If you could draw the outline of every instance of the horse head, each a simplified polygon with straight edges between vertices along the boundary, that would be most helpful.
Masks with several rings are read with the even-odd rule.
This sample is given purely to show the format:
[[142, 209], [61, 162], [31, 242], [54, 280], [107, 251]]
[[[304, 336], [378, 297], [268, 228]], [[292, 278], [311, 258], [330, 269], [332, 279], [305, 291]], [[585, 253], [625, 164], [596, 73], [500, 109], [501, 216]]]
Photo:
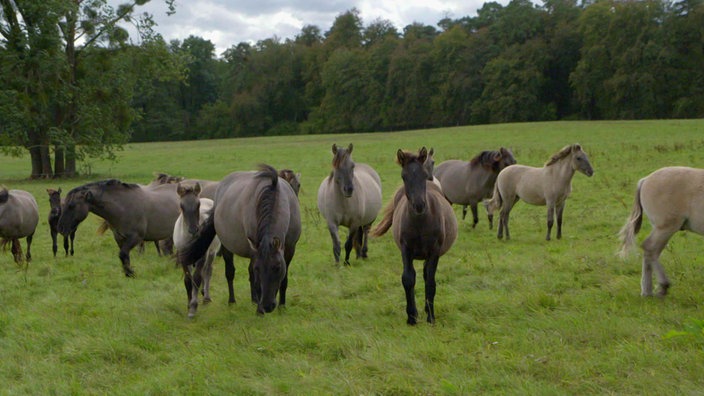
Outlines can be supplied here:
[[402, 168], [402, 176], [405, 194], [410, 204], [412, 211], [416, 214], [424, 214], [427, 208], [426, 189], [426, 182], [428, 178], [427, 172], [424, 166], [428, 153], [426, 148], [422, 147], [417, 155], [399, 149], [397, 152], [397, 161]]
[[354, 146], [350, 143], [347, 149], [338, 147], [333, 143], [332, 150], [334, 156], [333, 161], [333, 180], [344, 196], [348, 198], [351, 197], [354, 191], [354, 186], [353, 182], [354, 178], [354, 171], [355, 165], [351, 158], [351, 154]]
[[193, 186], [182, 185], [179, 181], [177, 185], [177, 192], [180, 198], [180, 209], [183, 219], [190, 235], [194, 235], [198, 232], [200, 215], [200, 202], [199, 195], [201, 191], [201, 187], [199, 183], [197, 183]]
[[92, 190], [84, 187], [77, 187], [68, 193], [61, 207], [61, 214], [57, 226], [58, 231], [63, 235], [68, 235], [87, 217], [92, 205], [95, 205], [95, 198]]
[[498, 152], [498, 156], [496, 160], [499, 170], [501, 170], [508, 166], [516, 164], [517, 162], [512, 153], [508, 148], [501, 147]]
[[431, 181], [433, 180], [434, 168], [434, 166], [435, 162], [433, 157], [434, 151], [432, 147], [428, 152], [427, 158], [423, 164], [427, 174], [427, 179]]
[[257, 288], [256, 293], [258, 298], [257, 303], [257, 313], [263, 314], [272, 312], [276, 307], [277, 303], [276, 298], [277, 294], [286, 275], [287, 267], [284, 257], [284, 247], [279, 238], [264, 238], [257, 246], [250, 238], [250, 246], [255, 252], [252, 265], [254, 281], [253, 286]]
[[587, 155], [582, 149], [581, 145], [577, 144], [573, 144], [571, 148], [571, 153], [572, 157], [571, 162], [573, 169], [582, 173], [590, 177], [592, 176], [594, 172]]

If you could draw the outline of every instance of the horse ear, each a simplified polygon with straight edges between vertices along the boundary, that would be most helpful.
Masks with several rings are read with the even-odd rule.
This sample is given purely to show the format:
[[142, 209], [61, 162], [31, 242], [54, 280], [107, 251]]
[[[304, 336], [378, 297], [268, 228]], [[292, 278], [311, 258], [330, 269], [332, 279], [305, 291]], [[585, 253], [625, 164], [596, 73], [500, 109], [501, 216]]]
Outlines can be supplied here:
[[582, 151], [582, 148], [580, 144], [577, 143], [573, 145], [572, 150], [573, 151]]
[[57, 191], [60, 195], [62, 192], [62, 190], [60, 186]]
[[282, 248], [282, 244], [281, 241], [278, 237], [274, 237], [272, 240], [271, 246], [276, 250], [280, 250]]
[[498, 162], [500, 161], [502, 157], [502, 153], [499, 151], [494, 154], [493, 159], [494, 162]]
[[428, 153], [429, 156], [433, 156], [434, 154], [434, 148], [431, 147]]
[[427, 149], [424, 145], [419, 151], [419, 154], [418, 159], [420, 163], [425, 163], [426, 159], [427, 159], [428, 153]]
[[201, 187], [199, 183], [196, 183], [194, 187], [194, 193], [197, 197], [201, 192]]
[[180, 184], [182, 183], [178, 183], [177, 186], [177, 194], [181, 197], [186, 193], [186, 189]]
[[333, 143], [332, 148], [332, 152], [333, 154], [337, 154], [337, 151], [338, 149], [335, 143], [334, 145]]
[[258, 250], [256, 245], [252, 239], [248, 237], [247, 240], [249, 244], [251, 250], [255, 252]]
[[351, 153], [353, 149], [353, 145], [351, 142], [348, 147], [348, 154], [352, 154]]
[[397, 154], [397, 162], [402, 166], [404, 165], [405, 161], [405, 154], [402, 149], [398, 149]]

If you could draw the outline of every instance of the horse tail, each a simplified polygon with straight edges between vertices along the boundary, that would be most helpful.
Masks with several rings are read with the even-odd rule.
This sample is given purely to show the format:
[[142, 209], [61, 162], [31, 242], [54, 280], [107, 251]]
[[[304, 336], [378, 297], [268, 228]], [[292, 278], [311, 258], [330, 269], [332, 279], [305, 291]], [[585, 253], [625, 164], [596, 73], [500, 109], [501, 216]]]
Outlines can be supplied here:
[[640, 195], [641, 195], [641, 189], [644, 179], [641, 179], [638, 183], [634, 201], [634, 204], [630, 215], [626, 222], [619, 232], [619, 237], [621, 241], [621, 248], [618, 254], [621, 258], [626, 258], [636, 244], [636, 235], [640, 230], [642, 223], [643, 213]]
[[486, 204], [486, 209], [488, 214], [491, 215], [497, 210], [501, 209], [503, 205], [503, 200], [500, 193], [498, 185], [498, 180], [494, 185], [493, 193], [492, 197]]
[[384, 213], [382, 219], [375, 227], [371, 229], [370, 234], [373, 237], [379, 237], [385, 234], [392, 225], [393, 223], [393, 216], [395, 208], [395, 201], [391, 201], [384, 210]]
[[96, 231], [96, 234], [99, 235], [103, 235], [110, 227], [110, 226], [107, 221], [103, 221], [100, 225]]
[[184, 248], [178, 251], [177, 260], [184, 269], [193, 264], [206, 254], [211, 243], [216, 235], [214, 223], [214, 209], [211, 209], [208, 216], [202, 224], [194, 238], [186, 244]]

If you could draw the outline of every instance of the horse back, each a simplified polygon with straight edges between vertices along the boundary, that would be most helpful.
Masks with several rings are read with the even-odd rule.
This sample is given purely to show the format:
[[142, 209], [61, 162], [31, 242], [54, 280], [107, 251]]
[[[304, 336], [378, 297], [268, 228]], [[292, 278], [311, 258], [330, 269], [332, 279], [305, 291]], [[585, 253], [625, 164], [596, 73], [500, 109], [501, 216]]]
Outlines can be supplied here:
[[[145, 225], [145, 233], [143, 239], [150, 241], [166, 239], [172, 236], [176, 220], [179, 215], [179, 197], [176, 191], [178, 185], [171, 183], [146, 188], [142, 187], [142, 197], [141, 204], [143, 207], [143, 213]], [[134, 204], [140, 204], [138, 201]]]
[[545, 205], [546, 201], [545, 192], [545, 181], [544, 168], [539, 168], [518, 164], [514, 164], [503, 169], [499, 174], [496, 181], [497, 186], [503, 200], [511, 200], [517, 196], [529, 204], [538, 205]]
[[642, 179], [640, 191], [641, 204], [645, 213], [653, 225], [658, 228], [667, 228], [675, 230], [683, 227], [704, 235], [704, 169], [684, 167], [667, 167], [659, 169]]
[[21, 190], [8, 190], [8, 198], [6, 202], [0, 205], [0, 236], [7, 238], [20, 238], [28, 236], [34, 233], [39, 219], [39, 212], [37, 203], [35, 199], [29, 192]]

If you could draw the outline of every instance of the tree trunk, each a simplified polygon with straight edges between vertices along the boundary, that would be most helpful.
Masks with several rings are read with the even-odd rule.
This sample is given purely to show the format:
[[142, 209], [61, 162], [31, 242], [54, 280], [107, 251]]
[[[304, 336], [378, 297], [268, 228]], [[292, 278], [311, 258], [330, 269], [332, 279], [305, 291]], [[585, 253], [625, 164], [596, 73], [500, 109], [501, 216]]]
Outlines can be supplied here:
[[59, 145], [55, 145], [54, 168], [54, 178], [65, 177], [65, 168], [64, 151], [64, 147]]
[[32, 169], [30, 178], [35, 179], [40, 178], [42, 173], [42, 162], [40, 148], [39, 146], [31, 146], [29, 149], [31, 160], [31, 165]]
[[77, 173], [76, 172], [76, 154], [74, 145], [70, 145], [66, 147], [65, 156], [65, 162], [64, 177], [75, 177]]
[[41, 178], [51, 178], [53, 174], [51, 163], [51, 159], [49, 145], [40, 145], [40, 152], [42, 164], [42, 173]]

